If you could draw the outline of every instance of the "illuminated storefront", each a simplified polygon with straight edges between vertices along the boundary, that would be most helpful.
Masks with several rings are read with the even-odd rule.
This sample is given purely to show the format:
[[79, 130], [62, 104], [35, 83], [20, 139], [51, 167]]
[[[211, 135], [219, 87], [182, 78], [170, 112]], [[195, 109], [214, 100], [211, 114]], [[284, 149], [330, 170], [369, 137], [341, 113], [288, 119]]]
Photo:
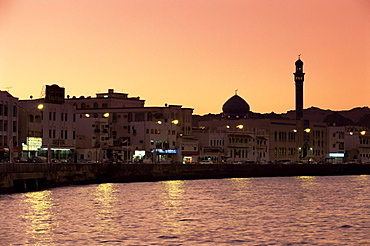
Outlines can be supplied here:
[[152, 153], [155, 160], [155, 162], [164, 163], [171, 163], [173, 159], [173, 155], [175, 155], [178, 153], [178, 149], [152, 149], [151, 148], [150, 153]]
[[41, 148], [42, 144], [42, 138], [38, 137], [27, 137], [26, 139], [26, 143], [22, 143], [22, 149], [24, 156], [31, 157], [31, 156], [35, 156], [39, 148]]
[[50, 148], [50, 150], [47, 149], [49, 148], [39, 148], [37, 154], [38, 157], [43, 157], [46, 161], [48, 158], [48, 151], [50, 151], [50, 155], [49, 157], [51, 162], [76, 162], [75, 157], [74, 148], [70, 147], [61, 148]]

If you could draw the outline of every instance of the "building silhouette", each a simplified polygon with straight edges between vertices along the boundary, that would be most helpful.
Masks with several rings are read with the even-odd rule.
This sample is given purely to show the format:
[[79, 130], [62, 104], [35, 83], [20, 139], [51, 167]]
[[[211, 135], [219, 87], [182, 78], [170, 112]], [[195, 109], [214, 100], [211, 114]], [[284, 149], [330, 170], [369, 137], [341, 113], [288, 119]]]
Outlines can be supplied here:
[[0, 159], [5, 162], [10, 156], [28, 158], [41, 157], [45, 159], [65, 162], [74, 161], [101, 162], [105, 160], [111, 161], [171, 163], [190, 163], [210, 158], [215, 163], [245, 163], [255, 162], [259, 163], [312, 162], [339, 162], [350, 161], [366, 163], [370, 161], [370, 142], [369, 127], [370, 111], [368, 107], [339, 112], [325, 111], [313, 107], [303, 110], [303, 86], [304, 80], [303, 63], [299, 57], [295, 62], [294, 81], [295, 79], [296, 109], [283, 114], [264, 114], [252, 112], [248, 103], [236, 93], [226, 100], [222, 107], [222, 114], [193, 115], [193, 108], [185, 108], [180, 105], [168, 105], [152, 107], [145, 107], [145, 100], [109, 89], [107, 93], [97, 93], [95, 97], [65, 97], [63, 88], [56, 85], [46, 86], [45, 98], [19, 100], [6, 92], [0, 90]]

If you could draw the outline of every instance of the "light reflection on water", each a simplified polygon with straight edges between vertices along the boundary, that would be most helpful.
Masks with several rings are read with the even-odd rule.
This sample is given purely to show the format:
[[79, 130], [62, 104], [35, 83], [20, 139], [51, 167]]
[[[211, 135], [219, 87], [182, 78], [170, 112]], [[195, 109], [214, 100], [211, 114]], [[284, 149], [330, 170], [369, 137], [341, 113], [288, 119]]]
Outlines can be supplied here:
[[51, 191], [42, 191], [38, 192], [26, 193], [22, 195], [25, 210], [21, 217], [23, 219], [26, 226], [26, 233], [31, 236], [27, 240], [30, 244], [37, 245], [41, 245], [52, 244], [53, 240], [53, 230], [57, 227], [57, 223], [54, 218], [53, 211], [53, 201], [51, 195]]
[[101, 184], [96, 186], [95, 190], [92, 194], [94, 195], [94, 203], [92, 207], [93, 212], [95, 216], [95, 226], [97, 233], [98, 237], [103, 238], [105, 237], [107, 230], [111, 233], [115, 232], [119, 228], [111, 227], [111, 225], [117, 216], [113, 209], [117, 201], [114, 184], [109, 183], [107, 184]]
[[184, 181], [169, 181], [160, 183], [164, 185], [163, 193], [161, 193], [161, 201], [163, 205], [163, 209], [157, 214], [160, 216], [158, 219], [163, 221], [162, 234], [166, 235], [170, 233], [172, 235], [181, 235], [183, 228], [182, 223], [183, 221], [177, 219], [183, 217], [184, 217], [184, 192], [183, 187]]
[[370, 176], [359, 176], [317, 177], [304, 176], [298, 177], [256, 178], [207, 180], [168, 181], [148, 183], [105, 184], [57, 188], [45, 191], [0, 196], [0, 245], [180, 245], [357, 245], [370, 245]]

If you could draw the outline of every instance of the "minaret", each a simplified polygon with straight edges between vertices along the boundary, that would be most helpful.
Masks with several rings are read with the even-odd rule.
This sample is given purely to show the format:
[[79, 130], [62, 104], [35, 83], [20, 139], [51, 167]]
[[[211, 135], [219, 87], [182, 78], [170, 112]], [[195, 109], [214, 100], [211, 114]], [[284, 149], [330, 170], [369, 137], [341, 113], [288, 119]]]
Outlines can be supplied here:
[[294, 75], [295, 84], [296, 90], [296, 119], [298, 120], [302, 118], [303, 116], [303, 87], [304, 77], [305, 73], [303, 73], [303, 63], [300, 59], [300, 55], [299, 54], [298, 59], [295, 63], [296, 69]]

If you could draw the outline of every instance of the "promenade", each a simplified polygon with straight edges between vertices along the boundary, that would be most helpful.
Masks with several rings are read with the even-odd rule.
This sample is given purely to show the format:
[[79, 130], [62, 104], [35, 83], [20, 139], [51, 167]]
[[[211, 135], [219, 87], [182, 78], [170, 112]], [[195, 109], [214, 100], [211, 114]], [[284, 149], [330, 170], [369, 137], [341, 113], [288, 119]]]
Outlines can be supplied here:
[[224, 164], [220, 165], [214, 164], [191, 164], [187, 165], [181, 164], [115, 164], [111, 163], [103, 164], [42, 164], [16, 163], [18, 164], [4, 164], [0, 165], [0, 193], [6, 193], [23, 192], [46, 189], [61, 186], [115, 182], [144, 182], [168, 180], [205, 179], [228, 178], [264, 177], [285, 176], [319, 176], [342, 175], [370, 175], [370, 164], [297, 164], [293, 165], [281, 164]]

